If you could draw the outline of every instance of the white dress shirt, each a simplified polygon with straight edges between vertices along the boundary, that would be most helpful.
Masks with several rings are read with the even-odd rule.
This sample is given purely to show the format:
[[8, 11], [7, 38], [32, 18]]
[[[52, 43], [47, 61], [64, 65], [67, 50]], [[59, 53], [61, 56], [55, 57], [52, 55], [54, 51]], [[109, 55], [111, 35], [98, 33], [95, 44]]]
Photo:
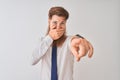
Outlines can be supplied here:
[[[39, 46], [34, 52], [32, 56], [32, 63], [33, 65], [37, 64], [41, 59], [41, 71], [40, 80], [50, 80], [51, 78], [51, 62], [52, 46], [53, 41], [52, 38], [48, 35], [45, 37], [40, 39], [40, 43]], [[57, 68], [58, 76], [58, 80], [73, 80], [73, 69], [74, 57], [70, 50], [70, 42], [72, 37], [71, 36], [67, 36], [66, 40], [65, 41], [62, 46], [58, 47], [57, 48]]]

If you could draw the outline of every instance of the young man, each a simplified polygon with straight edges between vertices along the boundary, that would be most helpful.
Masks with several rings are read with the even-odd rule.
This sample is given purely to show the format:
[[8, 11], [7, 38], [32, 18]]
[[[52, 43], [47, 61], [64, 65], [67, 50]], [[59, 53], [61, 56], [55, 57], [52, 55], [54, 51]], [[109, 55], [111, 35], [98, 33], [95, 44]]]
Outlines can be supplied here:
[[73, 69], [74, 57], [75, 57], [77, 61], [78, 61], [87, 54], [88, 54], [88, 57], [92, 57], [93, 52], [93, 48], [91, 44], [84, 38], [78, 35], [74, 36], [67, 36], [66, 33], [66, 23], [69, 16], [69, 13], [62, 7], [52, 7], [49, 11], [48, 18], [49, 16], [48, 23], [48, 31], [45, 37], [41, 39], [39, 46], [35, 51], [33, 54], [33, 60], [32, 64], [34, 65], [40, 61], [41, 59], [41, 71], [40, 80], [73, 80]]

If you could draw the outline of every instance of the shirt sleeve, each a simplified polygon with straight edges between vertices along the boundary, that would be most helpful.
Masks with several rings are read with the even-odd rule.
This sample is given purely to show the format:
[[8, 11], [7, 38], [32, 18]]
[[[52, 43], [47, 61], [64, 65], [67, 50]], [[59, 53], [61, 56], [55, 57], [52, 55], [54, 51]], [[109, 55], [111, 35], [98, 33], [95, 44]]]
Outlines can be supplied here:
[[74, 37], [73, 36], [69, 36], [68, 43], [68, 47], [71, 52], [71, 42]]
[[45, 38], [41, 38], [40, 41], [40, 43], [38, 47], [33, 51], [32, 58], [32, 65], [34, 65], [38, 63], [42, 57], [43, 56], [44, 56], [48, 49], [51, 45], [53, 41], [53, 40], [48, 34]]

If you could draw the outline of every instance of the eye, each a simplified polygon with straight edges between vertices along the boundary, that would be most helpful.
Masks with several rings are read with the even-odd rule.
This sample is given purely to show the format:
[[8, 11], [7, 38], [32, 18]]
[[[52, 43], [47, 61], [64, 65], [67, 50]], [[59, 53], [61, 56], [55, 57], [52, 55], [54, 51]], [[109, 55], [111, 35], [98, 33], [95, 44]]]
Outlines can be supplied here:
[[66, 22], [63, 22], [62, 21], [61, 26], [66, 24], [64, 23]]
[[55, 21], [51, 22], [55, 25], [57, 24], [57, 21]]

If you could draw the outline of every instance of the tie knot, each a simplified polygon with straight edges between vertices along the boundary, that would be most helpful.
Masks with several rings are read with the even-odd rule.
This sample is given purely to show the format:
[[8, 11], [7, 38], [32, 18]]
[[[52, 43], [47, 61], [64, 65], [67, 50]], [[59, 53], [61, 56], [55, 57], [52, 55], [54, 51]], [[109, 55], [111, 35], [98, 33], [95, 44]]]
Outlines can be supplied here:
[[52, 46], [57, 46], [57, 42], [58, 41], [54, 40]]

